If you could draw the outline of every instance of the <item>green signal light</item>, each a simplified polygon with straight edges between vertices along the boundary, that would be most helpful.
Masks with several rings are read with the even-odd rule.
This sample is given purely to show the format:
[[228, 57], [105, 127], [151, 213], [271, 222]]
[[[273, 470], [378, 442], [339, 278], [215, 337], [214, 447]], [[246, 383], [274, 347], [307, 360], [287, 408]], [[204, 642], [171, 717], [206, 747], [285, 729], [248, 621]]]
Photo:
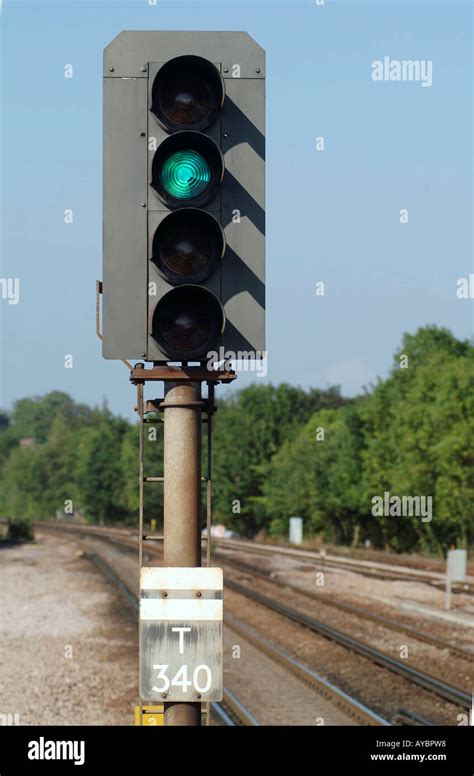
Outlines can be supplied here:
[[211, 177], [210, 167], [202, 155], [193, 149], [184, 151], [178, 151], [170, 155], [165, 161], [160, 172], [161, 183], [168, 194], [177, 199], [192, 199], [202, 194], [209, 184]]

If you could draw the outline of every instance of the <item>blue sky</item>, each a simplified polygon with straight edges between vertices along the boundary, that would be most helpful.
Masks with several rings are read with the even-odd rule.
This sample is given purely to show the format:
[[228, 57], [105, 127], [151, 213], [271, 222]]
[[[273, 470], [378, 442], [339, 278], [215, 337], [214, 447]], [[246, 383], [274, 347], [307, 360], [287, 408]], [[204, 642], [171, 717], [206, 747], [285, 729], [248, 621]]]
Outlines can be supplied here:
[[[472, 300], [457, 299], [456, 281], [472, 272], [472, 8], [470, 2], [335, 2], [255, 0], [251, 3], [221, 0], [217, 2], [148, 0], [87, 2], [30, 2], [5, 0], [2, 13], [2, 278], [20, 278], [20, 302], [14, 305], [1, 298], [1, 363], [0, 406], [8, 408], [16, 398], [58, 388], [91, 405], [106, 397], [112, 409], [130, 417], [135, 397], [122, 364], [103, 360], [95, 331], [95, 279], [101, 277], [102, 50], [122, 29], [202, 29], [247, 30], [267, 51], [267, 380], [322, 387], [337, 382], [348, 395], [387, 373], [403, 333], [431, 323], [446, 326], [462, 339], [473, 336]], [[373, 82], [371, 78], [371, 61], [384, 58], [433, 61], [433, 84]], [[263, 380], [243, 373], [236, 385]], [[74, 224], [64, 224], [64, 210], [73, 209]], [[315, 139], [324, 135], [325, 152], [316, 152]], [[65, 65], [73, 64], [74, 78], [64, 79]], [[315, 285], [325, 282], [325, 297], [315, 295]], [[75, 367], [66, 370], [63, 359], [71, 353]], [[400, 224], [400, 209], [408, 209], [408, 223]]]

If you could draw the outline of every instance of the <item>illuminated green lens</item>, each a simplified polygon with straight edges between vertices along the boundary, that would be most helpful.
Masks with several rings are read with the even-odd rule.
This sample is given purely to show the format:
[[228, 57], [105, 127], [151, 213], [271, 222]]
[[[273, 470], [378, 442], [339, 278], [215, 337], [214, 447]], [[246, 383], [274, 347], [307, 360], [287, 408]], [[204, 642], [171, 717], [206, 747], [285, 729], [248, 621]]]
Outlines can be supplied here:
[[167, 193], [176, 199], [191, 199], [201, 194], [209, 184], [211, 175], [209, 166], [201, 154], [193, 150], [174, 152], [166, 159], [160, 172], [160, 180]]

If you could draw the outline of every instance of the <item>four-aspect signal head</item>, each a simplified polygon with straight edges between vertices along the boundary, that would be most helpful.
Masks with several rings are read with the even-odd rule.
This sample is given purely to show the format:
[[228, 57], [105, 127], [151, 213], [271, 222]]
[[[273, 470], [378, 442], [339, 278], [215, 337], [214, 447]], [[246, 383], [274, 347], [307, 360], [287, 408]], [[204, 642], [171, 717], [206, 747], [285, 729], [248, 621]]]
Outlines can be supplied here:
[[245, 358], [260, 357], [264, 350], [264, 51], [245, 33], [197, 32], [125, 32], [118, 36], [104, 51], [104, 270], [103, 353], [106, 358], [138, 358], [153, 361], [209, 361], [210, 354], [229, 351]]

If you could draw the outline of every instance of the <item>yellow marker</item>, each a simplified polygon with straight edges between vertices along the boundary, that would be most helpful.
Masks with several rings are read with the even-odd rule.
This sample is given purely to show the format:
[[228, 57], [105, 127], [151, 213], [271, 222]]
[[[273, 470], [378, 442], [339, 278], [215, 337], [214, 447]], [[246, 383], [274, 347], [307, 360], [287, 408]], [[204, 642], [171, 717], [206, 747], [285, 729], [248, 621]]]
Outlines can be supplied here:
[[157, 526], [157, 522], [156, 518], [152, 518], [150, 521], [150, 529], [153, 534], [156, 530]]
[[[142, 715], [141, 726], [164, 726], [164, 705], [142, 706]], [[135, 725], [140, 727], [140, 707], [135, 705]]]

